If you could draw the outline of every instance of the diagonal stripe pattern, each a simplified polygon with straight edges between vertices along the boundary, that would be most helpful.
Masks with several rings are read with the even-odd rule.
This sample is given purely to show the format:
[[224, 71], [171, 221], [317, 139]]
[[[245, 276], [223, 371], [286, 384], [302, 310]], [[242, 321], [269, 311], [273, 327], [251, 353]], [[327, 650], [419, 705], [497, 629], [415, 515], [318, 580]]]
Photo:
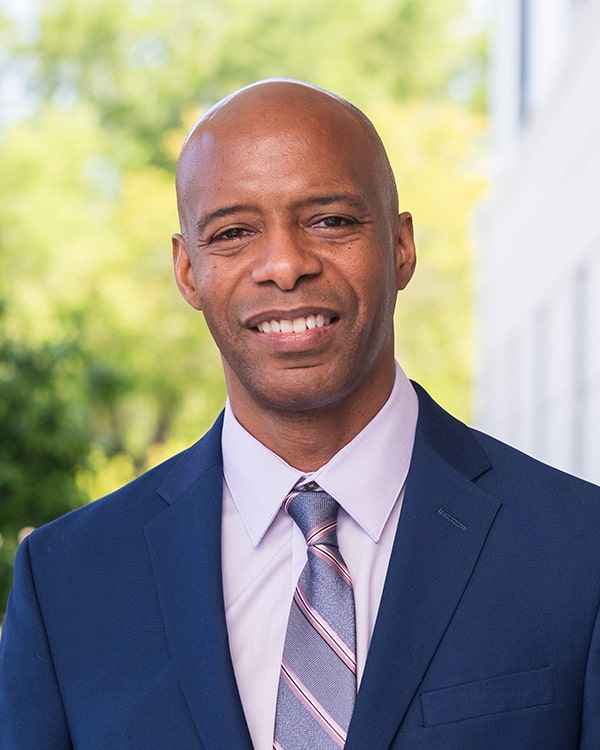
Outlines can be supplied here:
[[350, 575], [338, 547], [336, 530], [338, 502], [312, 482], [295, 488], [287, 497], [283, 506], [303, 533], [307, 543], [307, 562], [298, 580], [290, 612], [282, 660], [277, 701], [273, 750], [338, 750], [344, 747], [356, 696], [356, 668], [354, 600]]

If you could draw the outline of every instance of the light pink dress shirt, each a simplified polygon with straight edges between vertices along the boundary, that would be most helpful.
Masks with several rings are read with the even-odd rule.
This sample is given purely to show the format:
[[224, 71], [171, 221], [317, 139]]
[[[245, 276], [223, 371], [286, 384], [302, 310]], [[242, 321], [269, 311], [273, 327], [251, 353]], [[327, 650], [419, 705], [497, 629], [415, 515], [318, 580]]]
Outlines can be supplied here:
[[[271, 750], [280, 664], [291, 601], [296, 583], [306, 560], [305, 538], [281, 508], [284, 498], [303, 475], [259, 442], [238, 423], [227, 403], [222, 436], [224, 476], [222, 541], [222, 570], [226, 616], [230, 648], [239, 693], [255, 750]], [[337, 500], [341, 507], [338, 519], [338, 541], [353, 581], [356, 616], [358, 679], [362, 676], [378, 609], [398, 520], [413, 447], [418, 410], [417, 394], [398, 364], [392, 393], [383, 408], [365, 428], [323, 467], [309, 476]]]

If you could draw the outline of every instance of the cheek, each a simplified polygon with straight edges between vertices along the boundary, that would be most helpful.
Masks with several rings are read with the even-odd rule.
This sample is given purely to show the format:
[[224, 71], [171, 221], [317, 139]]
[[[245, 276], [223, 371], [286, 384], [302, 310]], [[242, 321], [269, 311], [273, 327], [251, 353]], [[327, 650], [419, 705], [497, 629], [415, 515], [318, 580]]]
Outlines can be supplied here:
[[352, 284], [359, 299], [361, 306], [373, 310], [386, 309], [395, 302], [396, 290], [395, 271], [393, 263], [385, 262], [381, 259], [376, 259], [376, 263], [368, 259], [354, 269]]
[[219, 265], [209, 259], [204, 260], [204, 261], [197, 263], [194, 269], [194, 275], [198, 297], [202, 305], [202, 310], [206, 311], [208, 316], [213, 315], [212, 310], [220, 316], [226, 308], [234, 287], [228, 279], [227, 275]]
[[236, 284], [230, 285], [219, 274], [212, 273], [205, 275], [198, 287], [201, 309], [210, 332], [219, 349], [232, 349], [240, 346], [240, 308], [236, 291]]

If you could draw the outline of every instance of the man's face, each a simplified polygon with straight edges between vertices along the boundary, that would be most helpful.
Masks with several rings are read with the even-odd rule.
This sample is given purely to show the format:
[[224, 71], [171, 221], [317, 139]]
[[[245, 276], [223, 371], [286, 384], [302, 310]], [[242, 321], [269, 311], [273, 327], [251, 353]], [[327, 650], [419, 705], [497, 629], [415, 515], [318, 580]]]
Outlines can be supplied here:
[[357, 408], [363, 397], [372, 398], [373, 389], [388, 387], [393, 379], [393, 313], [397, 290], [408, 282], [415, 259], [409, 215], [397, 217], [382, 197], [381, 180], [374, 165], [373, 148], [360, 125], [346, 113], [335, 113], [327, 102], [308, 116], [288, 105], [262, 110], [233, 125], [227, 118], [206, 127], [188, 147], [182, 215], [186, 238], [174, 237], [174, 254], [177, 282], [186, 300], [202, 311], [222, 356], [232, 408], [250, 430], [249, 413], [259, 420], [268, 410], [305, 412], [326, 407]]

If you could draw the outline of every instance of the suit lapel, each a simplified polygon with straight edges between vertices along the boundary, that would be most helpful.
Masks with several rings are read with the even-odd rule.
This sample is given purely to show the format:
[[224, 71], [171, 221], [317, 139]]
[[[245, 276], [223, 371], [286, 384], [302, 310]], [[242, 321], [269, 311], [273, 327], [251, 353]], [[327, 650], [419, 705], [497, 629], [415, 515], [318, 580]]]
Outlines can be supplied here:
[[223, 599], [221, 571], [221, 526], [222, 462], [220, 448], [221, 425], [219, 421], [204, 439], [192, 447], [162, 484], [159, 492], [170, 506], [146, 526], [145, 531], [170, 651], [183, 692], [203, 743], [208, 748], [232, 747], [251, 750], [252, 747], [237, 688], [229, 651]]
[[480, 490], [472, 480], [489, 468], [489, 461], [469, 430], [438, 407], [418, 388], [420, 408], [416, 440], [399, 523], [375, 628], [345, 750], [357, 750], [367, 747], [378, 750], [389, 747], [420, 684], [469, 581], [500, 505], [499, 500]]

